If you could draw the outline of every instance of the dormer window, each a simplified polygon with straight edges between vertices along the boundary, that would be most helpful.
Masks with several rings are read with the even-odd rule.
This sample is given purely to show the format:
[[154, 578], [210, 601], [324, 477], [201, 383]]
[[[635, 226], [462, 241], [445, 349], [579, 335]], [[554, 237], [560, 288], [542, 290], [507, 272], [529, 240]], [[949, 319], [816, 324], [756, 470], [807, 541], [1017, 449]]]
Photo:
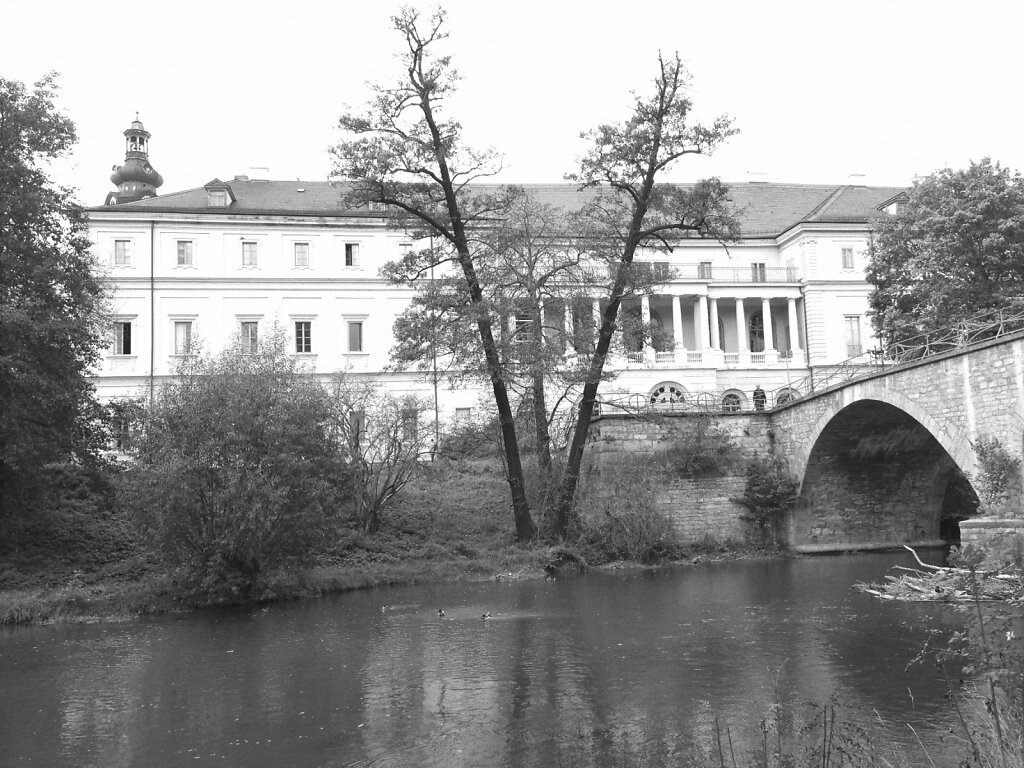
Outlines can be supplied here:
[[227, 207], [228, 201], [227, 191], [224, 189], [213, 189], [208, 191], [208, 207]]

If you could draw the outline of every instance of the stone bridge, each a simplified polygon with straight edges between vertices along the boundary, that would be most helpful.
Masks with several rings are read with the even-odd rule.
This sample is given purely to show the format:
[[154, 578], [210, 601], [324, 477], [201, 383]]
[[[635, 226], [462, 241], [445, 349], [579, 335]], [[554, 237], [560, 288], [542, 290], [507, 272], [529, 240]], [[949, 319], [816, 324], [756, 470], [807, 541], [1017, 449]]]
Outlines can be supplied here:
[[[977, 507], [977, 495], [970, 481], [978, 472], [973, 443], [979, 436], [996, 437], [1015, 458], [1024, 455], [1024, 330], [906, 363], [882, 368], [767, 411], [716, 414], [714, 418], [744, 456], [771, 451], [784, 458], [800, 485], [799, 501], [785, 527], [784, 538], [792, 549], [805, 552], [879, 548], [902, 544], [933, 545], [959, 537], [958, 524]], [[612, 498], [631, 492], [621, 479], [636, 466], [670, 466], [679, 445], [697, 445], [700, 420], [695, 413], [655, 413], [619, 413], [597, 417], [591, 429], [584, 483], [600, 496]], [[742, 463], [719, 476], [683, 479], [664, 473], [655, 490], [655, 504], [672, 520], [684, 541], [738, 538], [749, 533], [739, 501], [745, 483]], [[1021, 518], [1021, 490], [1019, 481], [1001, 517]], [[965, 529], [979, 524], [972, 521], [964, 523]]]
[[[980, 436], [996, 437], [1015, 458], [1024, 454], [1024, 332], [1018, 332], [880, 371], [778, 407], [768, 414], [770, 439], [801, 482], [799, 502], [788, 524], [787, 538], [791, 547], [800, 552], [883, 546], [901, 543], [923, 544], [952, 536], [945, 526], [952, 526], [976, 497], [969, 479], [977, 476], [977, 460], [971, 443]], [[1020, 487], [1014, 488], [1013, 508], [1020, 510]]]

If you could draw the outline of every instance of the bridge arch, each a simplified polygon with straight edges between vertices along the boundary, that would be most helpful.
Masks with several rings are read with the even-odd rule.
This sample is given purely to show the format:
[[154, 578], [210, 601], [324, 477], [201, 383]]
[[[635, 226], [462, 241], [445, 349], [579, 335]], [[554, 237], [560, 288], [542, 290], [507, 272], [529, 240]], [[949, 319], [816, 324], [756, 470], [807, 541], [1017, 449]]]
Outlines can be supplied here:
[[946, 424], [933, 416], [933, 412], [901, 392], [875, 382], [871, 381], [854, 384], [828, 397], [825, 407], [803, 445], [807, 449], [797, 456], [799, 466], [793, 467], [802, 478], [810, 454], [822, 433], [842, 410], [857, 402], [867, 400], [882, 402], [901, 410], [915, 420], [934, 437], [956, 463], [960, 470], [966, 474], [973, 474], [976, 470], [976, 458], [970, 444], [970, 436], [956, 426]]
[[865, 383], [831, 394], [803, 445], [800, 496], [790, 522], [790, 544], [799, 551], [879, 547], [902, 543], [917, 545], [938, 544], [957, 522], [975, 509], [978, 500], [964, 473], [974, 471], [974, 456], [966, 435], [939, 420], [912, 399], [890, 389]]

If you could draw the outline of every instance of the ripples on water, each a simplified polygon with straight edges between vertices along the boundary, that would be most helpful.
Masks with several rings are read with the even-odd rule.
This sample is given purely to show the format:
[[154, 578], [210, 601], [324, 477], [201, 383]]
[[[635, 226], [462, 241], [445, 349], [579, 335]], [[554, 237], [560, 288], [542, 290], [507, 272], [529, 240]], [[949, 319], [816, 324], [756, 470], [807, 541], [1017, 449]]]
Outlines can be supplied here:
[[885, 604], [850, 589], [855, 581], [879, 580], [893, 563], [907, 564], [906, 555], [890, 554], [717, 564], [623, 575], [595, 574], [563, 581], [430, 586], [360, 592], [251, 610], [212, 611], [145, 623], [16, 629], [0, 633], [1, 700], [0, 765], [153, 767], [209, 764], [241, 766], [583, 766], [717, 764], [716, 720], [742, 766], [761, 739], [759, 727], [777, 693], [784, 701], [824, 704], [835, 694], [845, 717], [864, 723], [878, 715], [897, 724], [895, 738], [910, 745], [908, 721], [922, 732], [937, 764], [956, 765], [951, 748], [939, 742], [938, 731], [952, 723], [935, 670], [922, 664], [906, 669], [931, 627], [951, 627], [955, 620], [939, 606]]

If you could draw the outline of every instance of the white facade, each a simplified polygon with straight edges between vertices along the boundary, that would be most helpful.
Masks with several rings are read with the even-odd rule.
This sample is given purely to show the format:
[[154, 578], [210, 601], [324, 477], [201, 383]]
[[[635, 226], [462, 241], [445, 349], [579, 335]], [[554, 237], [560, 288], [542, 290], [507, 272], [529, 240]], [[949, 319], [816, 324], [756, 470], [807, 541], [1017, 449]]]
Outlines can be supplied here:
[[[242, 177], [203, 188], [88, 210], [95, 253], [114, 290], [111, 345], [96, 378], [101, 399], [143, 396], [174, 372], [179, 357], [198, 347], [218, 351], [239, 334], [263, 336], [276, 324], [289, 336], [291, 348], [312, 370], [325, 375], [344, 370], [383, 382], [390, 390], [434, 396], [434, 383], [422, 374], [386, 372], [394, 320], [412, 298], [412, 288], [391, 285], [379, 276], [380, 267], [415, 245], [406, 234], [388, 228], [382, 213], [341, 211], [339, 190], [326, 183], [259, 181]], [[763, 387], [770, 400], [814, 368], [833, 365], [875, 346], [866, 314], [869, 288], [864, 279], [868, 221], [899, 189], [743, 183], [733, 188], [745, 236], [727, 247], [713, 241], [689, 239], [669, 252], [648, 250], [640, 255], [673, 276], [652, 295], [626, 301], [622, 308], [659, 327], [671, 342], [629, 350], [620, 345], [612, 363], [619, 377], [602, 387], [602, 397], [660, 397], [668, 393], [717, 398], [751, 408], [753, 389]], [[441, 381], [436, 404], [443, 418], [480, 404], [479, 390], [450, 388]], [[571, 194], [571, 185], [554, 185], [534, 190], [562, 201]]]

